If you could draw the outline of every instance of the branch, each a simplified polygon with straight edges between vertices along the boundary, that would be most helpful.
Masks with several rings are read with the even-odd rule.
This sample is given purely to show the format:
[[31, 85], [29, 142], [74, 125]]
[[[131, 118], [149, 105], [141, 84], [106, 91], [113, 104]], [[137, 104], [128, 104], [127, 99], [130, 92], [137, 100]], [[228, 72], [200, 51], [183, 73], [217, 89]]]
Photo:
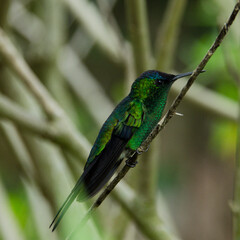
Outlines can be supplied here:
[[11, 68], [21, 79], [27, 86], [31, 91], [39, 102], [43, 108], [45, 112], [50, 119], [61, 116], [62, 114], [62, 110], [58, 107], [57, 103], [53, 100], [47, 91], [40, 82], [40, 81], [37, 77], [32, 71], [17, 50], [10, 41], [10, 40], [1, 28], [0, 29], [0, 53], [4, 58]]
[[[203, 110], [208, 113], [216, 115], [218, 117], [228, 120], [228, 121], [237, 122], [238, 118], [238, 111], [239, 113], [238, 105], [237, 101], [235, 101], [223, 95], [213, 91], [197, 83], [194, 83], [191, 88], [191, 92], [190, 90], [187, 95], [185, 95], [184, 101], [194, 105], [194, 106]], [[182, 82], [185, 82], [185, 80], [181, 79], [173, 85], [171, 89], [171, 93], [177, 96], [177, 94], [181, 90], [180, 86], [183, 86]]]
[[[25, 129], [30, 132], [38, 135], [62, 146], [66, 148], [72, 152], [82, 156], [84, 155], [87, 156], [90, 146], [87, 142], [87, 145], [83, 144], [80, 150], [78, 144], [73, 144], [74, 140], [70, 138], [70, 136], [65, 135], [65, 130], [60, 127], [62, 126], [54, 123], [52, 124], [35, 116], [16, 104], [8, 98], [1, 94], [0, 95], [0, 117], [5, 118], [12, 121], [17, 125]], [[82, 141], [85, 142], [85, 138], [83, 137]], [[81, 135], [77, 136], [80, 137]]]
[[[93, 77], [85, 66], [76, 54], [80, 52], [76, 48], [74, 43], [74, 48], [69, 45], [70, 44], [65, 44], [58, 55], [57, 63], [58, 69], [64, 77], [66, 81], [70, 86], [72, 90], [76, 95], [80, 99], [86, 104], [88, 110], [93, 116], [100, 125], [105, 121], [105, 117], [112, 111], [113, 105], [107, 97], [98, 81]], [[28, 11], [18, 2], [14, 2], [12, 5], [13, 10], [10, 13], [10, 22], [13, 28], [17, 30], [20, 34], [30, 42], [30, 44], [34, 44], [36, 40], [32, 37], [36, 36], [35, 31], [42, 34], [40, 38], [38, 34], [38, 39], [42, 39], [48, 34], [47, 28], [45, 28], [43, 22], [37, 16], [32, 14]], [[79, 36], [74, 40], [79, 47], [79, 42], [86, 34], [77, 29], [75, 35]], [[27, 22], [35, 23], [29, 27], [23, 26], [21, 25]], [[22, 12], [24, 13], [16, 17], [16, 13]], [[94, 98], [89, 99], [89, 95], [93, 94]], [[42, 40], [39, 40], [38, 44], [42, 44]], [[105, 106], [103, 110], [101, 106]], [[85, 49], [86, 49], [85, 43], [84, 45]]]
[[[82, 137], [68, 119], [64, 112], [51, 96], [41, 82], [33, 72], [9, 39], [2, 29], [0, 27], [0, 55], [2, 55], [10, 67], [17, 75], [28, 88], [31, 93], [35, 96], [39, 103], [42, 107], [50, 120], [49, 124], [54, 125], [55, 130], [61, 132], [61, 142], [69, 146], [71, 151], [79, 157], [87, 157], [86, 149], [90, 149], [90, 145], [83, 135]], [[73, 151], [71, 150], [76, 149]]]
[[[228, 32], [229, 29], [236, 17], [239, 11], [240, 5], [240, 0], [238, 1], [233, 10], [232, 13], [227, 22], [222, 28], [219, 34], [211, 47], [206, 54], [189, 79], [187, 83], [182, 90], [178, 96], [175, 100], [170, 108], [159, 124], [158, 124], [149, 136], [138, 150], [138, 152], [142, 152], [152, 141], [158, 134], [166, 125], [175, 113], [176, 109], [191, 86], [197, 77], [201, 72], [217, 49]], [[129, 165], [126, 164], [123, 168], [113, 180], [106, 188], [91, 207], [87, 213], [83, 218], [81, 224], [85, 224], [93, 212], [104, 200], [110, 193], [121, 179], [126, 175], [130, 168]], [[135, 152], [132, 157], [128, 158], [128, 163], [132, 164], [136, 163], [136, 157], [137, 153]]]

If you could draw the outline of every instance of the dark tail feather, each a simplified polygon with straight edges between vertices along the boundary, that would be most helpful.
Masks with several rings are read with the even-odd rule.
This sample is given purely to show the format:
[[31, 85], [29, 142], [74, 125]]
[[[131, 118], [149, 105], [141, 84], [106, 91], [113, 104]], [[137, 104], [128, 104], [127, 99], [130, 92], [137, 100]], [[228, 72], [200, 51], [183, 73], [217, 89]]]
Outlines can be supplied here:
[[92, 163], [89, 164], [85, 170], [84, 173], [86, 172], [85, 176], [82, 179], [82, 180], [84, 184], [84, 189], [86, 193], [86, 195], [79, 195], [77, 200], [80, 201], [84, 201], [87, 194], [87, 198], [88, 198], [92, 197], [99, 192], [102, 187], [106, 184], [113, 175], [116, 170], [120, 164], [122, 160], [123, 159], [119, 159], [119, 158], [125, 147], [127, 143], [127, 141], [118, 137], [114, 136], [113, 135], [111, 139], [108, 143], [102, 152], [94, 159]]
[[79, 194], [84, 194], [84, 190], [82, 182], [82, 179], [80, 178], [71, 192], [59, 210], [53, 220], [49, 227], [50, 229], [53, 225], [52, 232], [56, 229], [56, 228], [65, 214], [68, 209], [72, 203]]
[[127, 141], [123, 139], [116, 136], [112, 136], [111, 140], [107, 144], [102, 152], [97, 156], [96, 156], [94, 160], [86, 166], [83, 173], [79, 179], [75, 186], [57, 213], [51, 224], [49, 228], [53, 226], [52, 231], [54, 231], [58, 225], [68, 209], [77, 196], [79, 201], [84, 201], [98, 193], [98, 192], [108, 181], [112, 176], [120, 164], [122, 160], [118, 160], [126, 145]]

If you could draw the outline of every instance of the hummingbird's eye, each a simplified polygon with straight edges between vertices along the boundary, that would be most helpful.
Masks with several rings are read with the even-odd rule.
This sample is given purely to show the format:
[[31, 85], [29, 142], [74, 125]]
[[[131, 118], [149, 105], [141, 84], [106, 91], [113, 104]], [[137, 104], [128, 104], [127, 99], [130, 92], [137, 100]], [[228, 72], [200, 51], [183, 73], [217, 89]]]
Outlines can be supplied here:
[[159, 85], [163, 85], [163, 79], [156, 79], [156, 85], [161, 86]]

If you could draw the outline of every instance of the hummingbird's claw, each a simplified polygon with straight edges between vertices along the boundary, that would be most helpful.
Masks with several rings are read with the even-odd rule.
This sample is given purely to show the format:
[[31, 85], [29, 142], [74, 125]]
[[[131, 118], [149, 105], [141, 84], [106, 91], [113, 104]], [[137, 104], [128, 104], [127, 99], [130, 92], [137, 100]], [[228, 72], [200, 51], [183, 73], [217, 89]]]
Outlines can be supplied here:
[[142, 149], [144, 148], [140, 148], [140, 151], [138, 148], [136, 152], [138, 153], [136, 154], [140, 154], [139, 155], [143, 153], [143, 152], [147, 152], [149, 149], [150, 145], [148, 145], [147, 148]]
[[130, 160], [129, 162], [130, 159], [129, 159], [125, 161], [127, 166], [131, 168], [133, 168], [137, 165], [138, 161], [135, 161], [133, 164]]

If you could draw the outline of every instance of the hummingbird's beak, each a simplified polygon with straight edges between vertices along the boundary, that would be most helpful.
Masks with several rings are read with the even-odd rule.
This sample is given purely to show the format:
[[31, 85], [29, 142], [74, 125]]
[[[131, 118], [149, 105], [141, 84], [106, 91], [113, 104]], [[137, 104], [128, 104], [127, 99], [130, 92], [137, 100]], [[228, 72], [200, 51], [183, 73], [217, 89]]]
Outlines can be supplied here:
[[[184, 73], [176, 75], [175, 76], [172, 80], [172, 81], [176, 81], [178, 79], [188, 76], [192, 75], [193, 72], [186, 72], [188, 73]], [[201, 73], [205, 72], [205, 70], [203, 70], [199, 73]]]

